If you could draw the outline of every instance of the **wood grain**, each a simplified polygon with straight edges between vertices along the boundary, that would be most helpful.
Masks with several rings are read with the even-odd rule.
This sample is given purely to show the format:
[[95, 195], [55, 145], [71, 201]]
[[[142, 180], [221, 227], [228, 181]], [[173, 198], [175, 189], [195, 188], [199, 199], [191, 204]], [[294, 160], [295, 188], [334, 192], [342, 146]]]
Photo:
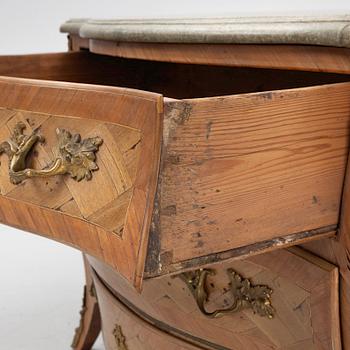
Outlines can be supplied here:
[[[100, 307], [102, 315], [102, 321], [104, 326], [102, 330], [106, 350], [122, 349], [139, 350], [154, 350], [158, 349], [177, 350], [198, 350], [204, 348], [195, 346], [170, 335], [162, 332], [152, 325], [145, 322], [134, 314], [126, 307], [114, 298], [94, 274], [93, 274]], [[118, 346], [118, 342], [114, 334], [116, 327], [120, 327], [123, 339], [122, 343], [124, 346]]]
[[89, 40], [84, 38], [81, 38], [80, 36], [68, 34], [67, 36], [68, 42], [68, 50], [71, 51], [78, 51], [82, 50], [90, 48], [89, 47]]
[[[105, 140], [98, 156], [99, 171], [95, 173], [92, 182], [78, 184], [65, 177], [29, 180], [16, 187], [9, 182], [6, 156], [0, 156], [0, 221], [75, 247], [89, 254], [87, 281], [91, 293], [91, 273], [96, 283], [107, 349], [115, 350], [114, 326], [120, 323], [130, 349], [158, 349], [341, 350], [350, 350], [350, 270], [349, 171], [343, 186], [349, 148], [350, 104], [350, 83], [335, 84], [350, 80], [350, 49], [291, 45], [203, 45], [116, 43], [84, 39], [71, 35], [68, 53], [0, 57], [0, 74], [19, 78], [0, 78], [0, 141], [8, 139], [15, 124], [21, 120], [29, 131], [39, 127], [47, 139], [27, 161], [35, 168], [45, 167], [54, 158], [55, 127], [65, 127], [86, 137], [99, 135]], [[273, 321], [258, 317], [248, 310], [219, 319], [209, 320], [200, 314], [190, 292], [180, 279], [168, 274], [205, 266], [219, 270], [218, 274], [209, 280], [210, 297], [207, 307], [217, 308], [230, 302], [225, 268], [232, 267], [256, 284], [267, 284], [274, 289], [272, 302], [278, 313]], [[86, 301], [87, 311], [82, 320], [83, 330], [75, 347], [82, 350], [90, 347], [99, 331], [98, 307], [94, 296]], [[279, 249], [312, 240], [334, 236], [339, 221], [341, 215], [338, 237], [305, 244], [304, 248], [329, 260], [332, 264], [300, 249]], [[166, 99], [164, 121], [162, 95], [183, 100]], [[158, 277], [144, 281], [144, 291], [140, 294], [143, 277]], [[147, 251], [149, 232], [153, 236]], [[147, 268], [144, 276], [146, 253], [148, 253]]]
[[108, 64], [102, 56], [92, 55], [85, 52], [64, 52], [60, 53], [37, 54], [23, 55], [18, 55], [0, 56], [0, 75], [15, 77], [51, 80], [71, 82], [92, 83], [107, 78], [106, 70], [109, 70]]
[[253, 314], [252, 310], [246, 310], [215, 319], [209, 319], [201, 314], [190, 291], [180, 278], [166, 276], [145, 281], [141, 296], [136, 293], [115, 273], [96, 259], [88, 257], [88, 260], [100, 278], [104, 281], [124, 300], [154, 319], [167, 325], [170, 332], [174, 332], [173, 328], [188, 335], [188, 338], [195, 337], [202, 340], [203, 344], [216, 344], [217, 347], [207, 345], [212, 349], [278, 349], [289, 350], [303, 348], [310, 350], [341, 350], [339, 325], [338, 280], [338, 271], [335, 266], [300, 249], [285, 250], [283, 249], [240, 261], [220, 263], [209, 266], [217, 271], [215, 276], [210, 277], [207, 284], [210, 294], [207, 306], [208, 311], [230, 305], [232, 297], [229, 290], [226, 268], [232, 268], [255, 284], [267, 284], [273, 289], [272, 304], [276, 310], [275, 318], [271, 320]]
[[277, 249], [286, 248], [296, 245], [301, 245], [310, 242], [324, 242], [325, 239], [335, 237], [337, 232], [337, 225], [333, 225], [318, 229], [282, 236], [268, 240], [241, 247], [225, 251], [189, 259], [168, 265], [163, 265], [160, 272], [159, 269], [158, 263], [155, 258], [160, 248], [160, 244], [156, 240], [158, 238], [151, 229], [150, 236], [148, 254], [146, 262], [146, 268], [144, 276], [145, 279], [158, 277], [169, 274], [171, 275], [175, 274], [179, 271], [189, 271], [195, 268], [201, 268], [220, 261], [232, 261], [245, 259], [252, 256], [273, 251]]
[[[227, 66], [242, 67], [253, 67], [311, 71], [345, 73], [350, 74], [350, 49], [302, 45], [267, 45], [201, 44], [168, 44], [166, 43], [158, 44], [115, 42], [90, 39], [88, 42], [84, 40], [84, 48], [88, 47], [90, 51], [94, 53], [119, 57], [143, 59], [155, 61], [159, 61]], [[72, 42], [79, 41], [79, 38], [72, 36]], [[78, 43], [75, 49], [80, 49]]]
[[347, 168], [344, 185], [340, 218], [339, 232], [336, 238], [319, 242], [310, 243], [303, 245], [304, 248], [338, 265], [340, 272], [340, 286], [339, 293], [341, 309], [340, 311], [341, 319], [341, 325], [343, 344], [344, 350], [350, 349], [350, 336], [349, 332], [350, 322], [350, 237], [350, 222], [349, 218], [350, 202], [350, 175], [349, 162]]
[[348, 151], [350, 112], [350, 84], [346, 83], [308, 88], [224, 97], [170, 102], [166, 104], [164, 127], [164, 147], [157, 201], [159, 210], [158, 218], [155, 212], [154, 221], [160, 242], [157, 267], [152, 267], [160, 274], [166, 266], [217, 253], [296, 233], [338, 224], [342, 187]]
[[288, 70], [279, 70], [277, 75], [275, 69], [262, 69], [224, 66], [202, 65], [197, 64], [160, 62], [132, 59], [128, 59], [94, 54], [84, 51], [62, 53], [26, 55], [22, 56], [0, 56], [0, 75], [35, 79], [54, 80], [124, 87], [156, 92], [165, 96], [178, 99], [216, 96], [301, 87], [323, 84], [350, 81], [350, 75], [316, 72], [304, 72]]
[[4, 165], [2, 169], [3, 175], [0, 179], [0, 193], [5, 196], [60, 211], [62, 206], [65, 212], [78, 217], [83, 218], [115, 233], [122, 235], [127, 209], [131, 199], [138, 166], [141, 143], [141, 134], [139, 130], [115, 124], [98, 122], [93, 120], [68, 117], [62, 117], [44, 114], [0, 108], [3, 119], [0, 122], [3, 136], [2, 140], [6, 140], [5, 135], [10, 135], [17, 123], [22, 121], [26, 126], [25, 130], [28, 135], [35, 129], [40, 128], [40, 134], [45, 137], [45, 144], [37, 146], [33, 152], [35, 156], [28, 166], [34, 168], [44, 168], [49, 166], [55, 159], [57, 151], [57, 141], [56, 129], [66, 129], [73, 134], [80, 134], [83, 139], [97, 136], [103, 139], [103, 143], [97, 154], [99, 170], [93, 173], [93, 181], [84, 181], [78, 182], [68, 177], [57, 176], [44, 179], [36, 178], [24, 182], [18, 186], [12, 184], [6, 171], [6, 154], [1, 157]]
[[[25, 181], [24, 185], [14, 188], [9, 184], [8, 176], [2, 173], [1, 184], [8, 183], [2, 189], [6, 196], [1, 196], [0, 219], [3, 223], [41, 234], [73, 246], [100, 258], [112, 266], [139, 289], [141, 287], [153, 200], [156, 186], [160, 147], [162, 101], [160, 95], [118, 88], [9, 78], [0, 78], [0, 91], [1, 123], [6, 123], [8, 131], [17, 120], [24, 120], [29, 128], [40, 125], [47, 136], [47, 144], [38, 149], [37, 164], [43, 166], [51, 156], [54, 136], [54, 129], [58, 126], [70, 127], [84, 136], [99, 134], [107, 139], [99, 159], [100, 171], [95, 172], [92, 182], [86, 183], [76, 183], [71, 179], [63, 178], [40, 182], [41, 179]], [[1, 168], [7, 168], [7, 160], [3, 154]], [[134, 144], [139, 156], [129, 154]], [[122, 234], [115, 234], [116, 229], [122, 229]], [[81, 218], [72, 216], [81, 213]], [[117, 147], [120, 141], [123, 146]], [[64, 211], [57, 210], [62, 206]]]
[[339, 232], [337, 240], [332, 241], [341, 276], [340, 285], [341, 317], [342, 332], [344, 343], [344, 349], [346, 350], [350, 349], [350, 335], [349, 331], [350, 325], [350, 220], [349, 216], [350, 210], [350, 165], [348, 161], [343, 193]]

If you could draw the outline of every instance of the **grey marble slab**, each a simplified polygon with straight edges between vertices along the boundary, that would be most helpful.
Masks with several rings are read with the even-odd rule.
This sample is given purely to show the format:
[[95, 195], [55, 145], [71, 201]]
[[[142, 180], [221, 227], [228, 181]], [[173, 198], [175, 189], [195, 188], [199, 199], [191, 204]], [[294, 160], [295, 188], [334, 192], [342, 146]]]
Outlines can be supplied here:
[[294, 44], [317, 45], [341, 47], [350, 47], [350, 15], [343, 16], [319, 17], [253, 17], [182, 19], [128, 19], [105, 20], [83, 19], [71, 19], [61, 26], [61, 32], [79, 35], [84, 38], [121, 42], [168, 43], [177, 43], [248, 44]]

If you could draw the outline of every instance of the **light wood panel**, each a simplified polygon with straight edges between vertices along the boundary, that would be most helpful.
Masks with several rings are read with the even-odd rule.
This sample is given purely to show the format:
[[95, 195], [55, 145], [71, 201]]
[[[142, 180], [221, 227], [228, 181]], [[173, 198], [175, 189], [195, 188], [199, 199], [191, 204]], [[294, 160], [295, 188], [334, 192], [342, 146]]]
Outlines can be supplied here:
[[290, 235], [324, 227], [334, 230], [338, 222], [341, 194], [348, 150], [350, 113], [350, 83], [330, 85], [234, 96], [170, 102], [166, 104], [164, 128], [164, 155], [161, 169], [157, 203], [159, 209], [154, 216], [155, 229], [152, 235], [152, 242], [159, 240], [158, 254], [150, 258], [151, 270], [157, 274], [172, 271], [171, 265], [176, 264], [177, 269], [188, 266], [190, 259], [202, 257], [203, 264], [209, 261], [217, 253], [250, 245], [250, 252], [254, 252], [253, 244], [270, 241], [273, 247], [278, 248], [290, 242]]
[[8, 78], [0, 78], [0, 91], [1, 121], [6, 127], [2, 128], [7, 134], [18, 119], [24, 121], [29, 129], [38, 126], [42, 128], [43, 135], [47, 137], [47, 143], [39, 148], [35, 166], [43, 166], [51, 159], [54, 142], [54, 129], [58, 126], [69, 128], [85, 137], [91, 135], [99, 135], [106, 140], [97, 156], [100, 171], [94, 172], [91, 182], [77, 183], [67, 177], [62, 177], [46, 181], [42, 179], [27, 180], [20, 186], [9, 185], [6, 155], [1, 156], [1, 189], [4, 196], [0, 196], [0, 218], [1, 222], [52, 238], [74, 246], [99, 258], [111, 265], [137, 287], [141, 287], [153, 200], [156, 186], [160, 147], [162, 100], [160, 95], [119, 88]]
[[339, 233], [337, 239], [333, 243], [335, 253], [341, 276], [340, 283], [341, 318], [342, 333], [344, 341], [344, 350], [350, 349], [350, 335], [349, 331], [350, 325], [350, 220], [349, 216], [350, 210], [350, 164], [348, 162], [343, 194], [340, 221]]
[[340, 225], [338, 234], [336, 238], [327, 240], [323, 240], [319, 242], [314, 242], [302, 245], [304, 248], [339, 266], [340, 274], [340, 287], [339, 291], [340, 295], [341, 314], [341, 325], [343, 344], [344, 350], [350, 350], [350, 335], [349, 331], [350, 323], [350, 226], [349, 215], [350, 181], [349, 164], [348, 162], [344, 186], [340, 219]]
[[341, 345], [339, 325], [338, 271], [335, 266], [299, 249], [281, 250], [261, 255], [241, 261], [234, 261], [210, 265], [209, 268], [215, 269], [217, 275], [208, 277], [209, 298], [206, 306], [208, 311], [229, 306], [232, 298], [226, 269], [232, 268], [244, 277], [250, 279], [254, 285], [264, 284], [273, 289], [271, 301], [276, 311], [275, 316], [272, 320], [256, 315], [249, 309], [214, 319], [207, 318], [201, 314], [190, 291], [182, 280], [176, 276], [147, 280], [141, 295], [135, 293], [116, 273], [92, 257], [87, 258], [96, 272], [119, 296], [124, 302], [129, 303], [154, 319], [168, 326], [170, 332], [185, 332], [189, 338], [194, 337], [202, 340], [204, 344], [216, 344], [217, 348], [211, 345], [210, 349], [231, 349], [235, 350], [248, 349], [279, 349], [288, 350], [304, 348], [310, 350], [341, 350]]

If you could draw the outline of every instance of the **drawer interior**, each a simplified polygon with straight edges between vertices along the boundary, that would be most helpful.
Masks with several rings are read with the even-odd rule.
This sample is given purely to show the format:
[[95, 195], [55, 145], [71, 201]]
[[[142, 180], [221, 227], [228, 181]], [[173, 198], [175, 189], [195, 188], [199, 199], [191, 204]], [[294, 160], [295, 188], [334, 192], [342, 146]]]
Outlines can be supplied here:
[[159, 93], [171, 98], [182, 99], [197, 98], [286, 89], [350, 81], [350, 76], [345, 74], [268, 69], [230, 67], [160, 62], [110, 57], [81, 51], [74, 52], [51, 54], [44, 54], [21, 56], [6, 56], [0, 57], [0, 75], [25, 78], [63, 81], [115, 86], [131, 88]]

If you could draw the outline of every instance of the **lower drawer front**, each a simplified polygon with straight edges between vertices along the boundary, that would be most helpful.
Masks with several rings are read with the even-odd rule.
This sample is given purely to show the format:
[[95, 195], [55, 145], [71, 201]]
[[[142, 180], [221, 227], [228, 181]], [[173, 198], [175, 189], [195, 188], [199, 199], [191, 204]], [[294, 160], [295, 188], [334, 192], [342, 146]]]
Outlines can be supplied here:
[[162, 349], [167, 350], [195, 350], [200, 348], [182, 341], [168, 334], [161, 331], [144, 321], [129, 310], [114, 297], [95, 276], [94, 281], [98, 298], [102, 319], [102, 332], [106, 350], [158, 350]]
[[[338, 268], [298, 248], [292, 248], [264, 254], [241, 261], [227, 262], [210, 266], [211, 270], [215, 271], [215, 275], [209, 275], [205, 281], [208, 297], [204, 304], [205, 310], [209, 312], [230, 307], [234, 301], [232, 284], [229, 279], [228, 270], [233, 269], [243, 278], [249, 278], [251, 291], [258, 292], [252, 289], [259, 285], [265, 285], [272, 290], [270, 301], [273, 308], [263, 311], [263, 317], [258, 314], [264, 307], [264, 301], [253, 311], [253, 307], [246, 307], [239, 311], [226, 314], [221, 317], [214, 318], [206, 316], [200, 311], [193, 294], [185, 281], [191, 274], [186, 275], [147, 280], [141, 295], [133, 291], [112, 271], [94, 259], [89, 259], [96, 271], [107, 284], [129, 303], [151, 317], [192, 337], [197, 337], [210, 344], [216, 344], [212, 349], [257, 350], [277, 349], [290, 350], [300, 349], [315, 350], [340, 350], [338, 290]], [[274, 314], [273, 318], [266, 317], [270, 312]]]

